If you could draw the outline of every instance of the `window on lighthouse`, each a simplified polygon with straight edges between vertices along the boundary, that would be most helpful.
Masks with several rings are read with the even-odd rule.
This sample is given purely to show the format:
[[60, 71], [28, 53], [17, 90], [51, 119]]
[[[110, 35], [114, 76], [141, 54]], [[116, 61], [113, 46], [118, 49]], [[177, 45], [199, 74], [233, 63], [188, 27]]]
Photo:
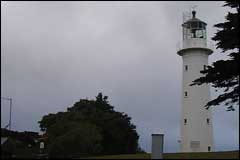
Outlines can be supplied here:
[[185, 65], [185, 71], [189, 70], [188, 69], [188, 65]]
[[188, 95], [188, 94], [185, 90], [184, 94], [186, 98]]
[[206, 70], [206, 65], [203, 66], [204, 70]]
[[206, 120], [208, 125], [210, 123], [210, 119], [208, 118]]
[[184, 119], [184, 125], [188, 124], [187, 123], [187, 119]]
[[208, 151], [211, 151], [211, 146], [208, 146]]

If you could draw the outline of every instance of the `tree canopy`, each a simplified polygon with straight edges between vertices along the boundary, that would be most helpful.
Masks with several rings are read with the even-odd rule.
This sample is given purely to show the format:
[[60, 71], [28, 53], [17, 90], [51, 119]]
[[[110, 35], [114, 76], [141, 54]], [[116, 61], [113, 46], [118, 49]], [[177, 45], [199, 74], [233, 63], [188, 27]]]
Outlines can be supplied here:
[[222, 52], [227, 54], [230, 58], [227, 60], [219, 60], [213, 63], [212, 66], [208, 66], [204, 71], [199, 71], [205, 75], [193, 81], [192, 85], [201, 85], [205, 83], [210, 83], [215, 88], [223, 88], [225, 92], [221, 94], [216, 98], [210, 101], [206, 105], [207, 110], [211, 106], [215, 106], [224, 103], [227, 107], [229, 112], [234, 110], [234, 104], [239, 105], [239, 17], [239, 1], [226, 1], [224, 6], [228, 6], [234, 9], [237, 9], [235, 13], [228, 12], [226, 18], [226, 22], [216, 24], [214, 27], [219, 28], [212, 40], [217, 41], [217, 48], [222, 49]]
[[93, 125], [88, 123], [75, 123], [75, 127], [69, 130], [63, 134], [57, 136], [50, 146], [49, 151], [49, 157], [64, 158], [77, 158], [96, 154], [101, 153], [102, 147], [101, 140], [102, 142], [102, 137], [99, 131], [96, 126]]
[[130, 122], [131, 118], [127, 114], [120, 112], [115, 111], [113, 106], [109, 104], [107, 96], [103, 96], [102, 93], [99, 93], [95, 100], [81, 99], [77, 102], [71, 107], [67, 108], [67, 112], [59, 112], [55, 114], [51, 114], [45, 115], [39, 123], [42, 131], [46, 132], [49, 138], [48, 142], [50, 147], [49, 148], [49, 155], [53, 157], [57, 155], [64, 157], [71, 157], [74, 155], [78, 155], [111, 154], [122, 154], [135, 153], [139, 150], [138, 141], [139, 137], [136, 131], [136, 126]]

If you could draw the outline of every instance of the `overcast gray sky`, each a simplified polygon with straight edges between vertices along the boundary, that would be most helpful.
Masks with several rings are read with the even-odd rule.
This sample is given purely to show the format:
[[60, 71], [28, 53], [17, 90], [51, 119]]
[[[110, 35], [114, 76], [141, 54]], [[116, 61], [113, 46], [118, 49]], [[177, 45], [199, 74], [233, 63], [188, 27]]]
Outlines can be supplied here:
[[[165, 152], [179, 152], [179, 145], [177, 141], [180, 136], [181, 82], [181, 75], [182, 58], [176, 54], [178, 44], [181, 40], [182, 12], [189, 10], [192, 5], [197, 5], [196, 16], [208, 24], [208, 39], [213, 36], [216, 30], [212, 25], [224, 21], [224, 17], [229, 9], [221, 6], [225, 3], [217, 1], [196, 1], [186, 2], [182, 1], [170, 2], [159, 1], [139, 2], [135, 1], [111, 2], [69, 2], [65, 1], [51, 2], [16, 2], [1, 2], [1, 96], [13, 97], [13, 106], [12, 129], [20, 131], [30, 130], [39, 131], [38, 121], [46, 114], [64, 111], [81, 98], [93, 99], [100, 92], [108, 96], [111, 104], [115, 106], [115, 110], [127, 113], [132, 119], [140, 136], [140, 145], [146, 152], [151, 152], [151, 134], [157, 132], [165, 134]], [[216, 150], [237, 150], [239, 146], [239, 108], [234, 112], [226, 112], [226, 108], [218, 106], [213, 109], [214, 140]], [[8, 118], [8, 101], [1, 101], [1, 126], [6, 125]], [[215, 53], [208, 58], [210, 63], [218, 59], [227, 58], [218, 50], [214, 49]], [[217, 96], [212, 91], [212, 97]]]

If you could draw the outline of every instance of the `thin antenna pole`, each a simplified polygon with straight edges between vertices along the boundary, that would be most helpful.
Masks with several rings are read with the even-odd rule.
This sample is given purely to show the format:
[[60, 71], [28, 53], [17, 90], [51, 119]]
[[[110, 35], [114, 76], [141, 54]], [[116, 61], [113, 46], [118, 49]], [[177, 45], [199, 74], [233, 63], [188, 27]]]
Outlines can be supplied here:
[[182, 16], [183, 23], [182, 21], [183, 24], [185, 21], [185, 15], [183, 11]]
[[191, 12], [186, 11], [182, 13], [183, 17], [183, 23], [189, 19], [191, 18]]
[[7, 126], [9, 127], [9, 130], [11, 130], [11, 124], [12, 110], [12, 98], [2, 97], [0, 98], [6, 100], [10, 101], [10, 111], [9, 116], [10, 114], [9, 123]]
[[10, 113], [9, 126], [9, 130], [11, 130], [11, 123], [12, 109], [12, 98], [10, 98]]

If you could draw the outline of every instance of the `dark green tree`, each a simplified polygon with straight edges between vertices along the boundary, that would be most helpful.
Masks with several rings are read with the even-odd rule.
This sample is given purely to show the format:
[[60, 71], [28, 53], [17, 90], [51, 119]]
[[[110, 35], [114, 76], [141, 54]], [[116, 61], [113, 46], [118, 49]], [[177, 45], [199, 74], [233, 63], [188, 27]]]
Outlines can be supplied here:
[[57, 136], [51, 144], [49, 148], [49, 157], [52, 158], [79, 158], [100, 153], [102, 149], [101, 140], [102, 142], [102, 137], [97, 127], [94, 125], [86, 123], [76, 123], [75, 121], [75, 126], [72, 122], [71, 126], [74, 128], [72, 128], [63, 134], [59, 136]]
[[239, 17], [239, 1], [226, 1], [224, 6], [229, 6], [237, 11], [233, 13], [229, 12], [226, 17], [226, 22], [220, 23], [213, 26], [219, 29], [215, 35], [211, 40], [217, 41], [217, 48], [222, 49], [222, 52], [227, 54], [230, 58], [227, 60], [220, 60], [213, 63], [212, 66], [207, 66], [207, 70], [199, 71], [205, 75], [193, 81], [192, 85], [201, 85], [205, 83], [210, 83], [216, 89], [220, 88], [224, 89], [224, 93], [221, 94], [216, 98], [208, 102], [205, 107], [208, 109], [211, 106], [215, 106], [224, 103], [227, 107], [228, 111], [235, 110], [233, 106], [235, 105], [239, 105]]
[[10, 139], [8, 136], [8, 139], [5, 143], [1, 144], [1, 158], [11, 158], [12, 155], [15, 154], [16, 150], [16, 141], [10, 137]]
[[[74, 152], [74, 154], [105, 154], [119, 154], [136, 153], [139, 149], [138, 141], [139, 137], [136, 131], [136, 126], [131, 123], [131, 118], [127, 114], [120, 112], [115, 111], [113, 106], [109, 104], [107, 96], [103, 96], [102, 93], [99, 93], [95, 100], [81, 99], [77, 102], [71, 107], [67, 108], [67, 112], [59, 112], [55, 114], [50, 114], [43, 116], [42, 120], [39, 121], [41, 130], [46, 132], [49, 138], [48, 143], [52, 146], [58, 146], [56, 147], [49, 147], [53, 149], [49, 149], [52, 156], [56, 151], [52, 148], [58, 148], [59, 152], [60, 150], [64, 156], [69, 155], [69, 156], [73, 154], [70, 150], [71, 147], [78, 148], [78, 153]], [[73, 137], [76, 132], [75, 129], [81, 127], [85, 128], [86, 132], [91, 128], [95, 128], [96, 136], [98, 133], [100, 138], [98, 142], [100, 147], [97, 147], [98, 151], [95, 149], [87, 149], [80, 146], [80, 143], [73, 144], [73, 141], [67, 137], [65, 137], [66, 135], [70, 136], [72, 134]], [[83, 135], [74, 136], [77, 138], [84, 137], [90, 142], [96, 145], [94, 137]], [[61, 144], [67, 142], [69, 150], [62, 151]], [[90, 145], [86, 144], [82, 146], [92, 146]], [[86, 127], [90, 125], [95, 127]], [[90, 150], [95, 151], [93, 152], [89, 152]], [[79, 134], [83, 134], [81, 131]], [[82, 141], [76, 139], [76, 141]], [[87, 124], [89, 125], [82, 125]], [[81, 142], [84, 143], [85, 141]]]

